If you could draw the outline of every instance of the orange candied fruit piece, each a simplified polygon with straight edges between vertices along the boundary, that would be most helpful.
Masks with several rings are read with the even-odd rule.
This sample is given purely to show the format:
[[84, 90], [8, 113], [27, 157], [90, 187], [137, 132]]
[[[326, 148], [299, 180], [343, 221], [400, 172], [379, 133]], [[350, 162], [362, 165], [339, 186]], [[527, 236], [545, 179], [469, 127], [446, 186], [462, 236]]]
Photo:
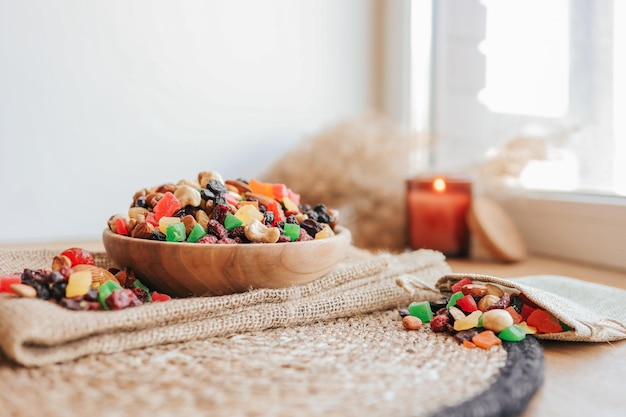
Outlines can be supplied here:
[[468, 340], [463, 340], [462, 344], [463, 344], [464, 347], [469, 348], [476, 348], [477, 346], [472, 342]]
[[489, 349], [494, 346], [502, 344], [502, 340], [496, 336], [494, 332], [490, 330], [485, 330], [472, 338], [472, 342], [478, 347], [485, 349]]
[[263, 183], [255, 179], [249, 179], [248, 185], [253, 193], [263, 195], [269, 197], [274, 198], [274, 188], [273, 184], [267, 183]]

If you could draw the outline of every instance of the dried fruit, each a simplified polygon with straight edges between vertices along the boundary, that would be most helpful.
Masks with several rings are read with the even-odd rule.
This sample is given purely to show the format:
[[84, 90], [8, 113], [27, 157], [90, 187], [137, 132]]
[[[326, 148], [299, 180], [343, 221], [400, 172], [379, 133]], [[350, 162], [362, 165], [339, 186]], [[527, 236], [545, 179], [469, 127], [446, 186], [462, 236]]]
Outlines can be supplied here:
[[472, 338], [472, 341], [475, 345], [484, 349], [489, 349], [494, 346], [501, 345], [503, 341], [495, 335], [493, 331], [489, 330], [485, 330]]
[[431, 330], [435, 332], [446, 332], [449, 326], [449, 319], [447, 315], [438, 315], [434, 317], [433, 317], [430, 323]]
[[76, 265], [81, 264], [94, 265], [95, 263], [93, 255], [88, 251], [81, 248], [74, 247], [65, 250], [60, 254], [70, 259], [72, 267]]
[[422, 325], [422, 321], [417, 317], [409, 315], [410, 316], [405, 316], [402, 320], [403, 325], [405, 329], [412, 330], [416, 330], [420, 329]]

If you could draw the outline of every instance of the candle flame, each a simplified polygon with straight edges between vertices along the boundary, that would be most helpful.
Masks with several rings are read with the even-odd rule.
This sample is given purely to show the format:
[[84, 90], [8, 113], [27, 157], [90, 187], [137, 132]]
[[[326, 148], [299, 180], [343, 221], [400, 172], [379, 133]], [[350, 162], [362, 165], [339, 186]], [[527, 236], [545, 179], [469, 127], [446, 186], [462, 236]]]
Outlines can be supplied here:
[[445, 181], [441, 178], [436, 178], [433, 182], [433, 189], [437, 192], [441, 193], [445, 191], [446, 189], [446, 185]]

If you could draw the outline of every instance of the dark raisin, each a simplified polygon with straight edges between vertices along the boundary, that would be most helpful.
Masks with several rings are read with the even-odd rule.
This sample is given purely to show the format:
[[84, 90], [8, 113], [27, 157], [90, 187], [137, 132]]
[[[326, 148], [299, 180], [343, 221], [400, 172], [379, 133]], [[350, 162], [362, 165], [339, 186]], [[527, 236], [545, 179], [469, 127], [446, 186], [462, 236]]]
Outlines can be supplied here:
[[513, 306], [517, 313], [521, 314], [522, 307], [523, 305], [523, 301], [521, 297], [517, 296], [512, 296], [514, 297], [511, 297], [510, 305]]
[[449, 300], [447, 298], [443, 298], [438, 301], [434, 302], [432, 301], [429, 303], [431, 308], [431, 311], [436, 314], [439, 310], [446, 307]]
[[310, 218], [308, 218], [303, 221], [300, 225], [311, 237], [315, 237], [316, 234], [323, 229], [323, 225], [321, 224], [317, 221]]
[[332, 223], [332, 217], [327, 211], [327, 210], [326, 206], [322, 204], [318, 204], [313, 210], [317, 215], [317, 221], [324, 223]]
[[298, 220], [296, 219], [295, 215], [290, 215], [286, 217], [285, 223], [295, 224], [298, 224]]
[[470, 330], [465, 330], [457, 332], [454, 336], [457, 340], [457, 341], [462, 342], [466, 340], [471, 341], [473, 337], [477, 335], [478, 333], [479, 332], [473, 329], [468, 329]]
[[217, 195], [218, 194], [222, 194], [227, 192], [227, 190], [224, 184], [223, 184], [219, 181], [215, 179], [210, 179], [206, 186], [206, 189], [208, 189], [212, 191]]
[[275, 218], [275, 216], [274, 212], [270, 211], [265, 211], [264, 213], [264, 217], [263, 221], [265, 225], [270, 225], [274, 222]]
[[156, 230], [152, 232], [152, 235], [151, 240], [164, 241], [166, 240], [166, 235], [159, 230]]
[[147, 204], [146, 197], [144, 196], [139, 196], [135, 201], [135, 207], [138, 207], [147, 208]]
[[408, 309], [399, 309], [399, 314], [402, 318], [407, 316], [411, 314], [410, 313]]
[[58, 271], [55, 271], [50, 274], [49, 279], [49, 283], [54, 285], [55, 284], [59, 282], [67, 282], [67, 277], [65, 277], [62, 273]]
[[65, 281], [61, 281], [54, 283], [50, 288], [50, 296], [58, 301], [65, 297], [65, 295], [67, 284]]
[[35, 281], [29, 284], [29, 285], [33, 286], [35, 289], [37, 293], [37, 298], [47, 300], [51, 298], [50, 290], [47, 284], [42, 283], [37, 281]]
[[202, 191], [201, 189], [201, 198], [206, 201], [213, 200], [215, 199], [216, 195], [211, 190], [207, 189], [203, 189]]

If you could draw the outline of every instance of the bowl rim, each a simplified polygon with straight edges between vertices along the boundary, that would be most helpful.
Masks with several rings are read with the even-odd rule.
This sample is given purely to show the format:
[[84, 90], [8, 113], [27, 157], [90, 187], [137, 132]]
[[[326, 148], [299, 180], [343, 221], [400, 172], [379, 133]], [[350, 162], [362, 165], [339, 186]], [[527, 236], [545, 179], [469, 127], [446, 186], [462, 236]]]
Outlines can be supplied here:
[[280, 246], [278, 247], [307, 244], [315, 244], [319, 245], [324, 243], [333, 242], [338, 238], [348, 238], [351, 242], [351, 233], [349, 229], [338, 224], [334, 229], [335, 235], [324, 239], [315, 239], [303, 241], [286, 242], [264, 243], [255, 244], [253, 243], [219, 243], [202, 244], [187, 242], [176, 242], [147, 239], [134, 238], [130, 236], [118, 234], [114, 232], [109, 228], [104, 228], [102, 236], [107, 236], [113, 239], [117, 239], [130, 242], [135, 241], [149, 245], [169, 245], [177, 247], [192, 247], [211, 248], [220, 247], [224, 248], [243, 247], [252, 247], [257, 248], [266, 247], [270, 248]]

